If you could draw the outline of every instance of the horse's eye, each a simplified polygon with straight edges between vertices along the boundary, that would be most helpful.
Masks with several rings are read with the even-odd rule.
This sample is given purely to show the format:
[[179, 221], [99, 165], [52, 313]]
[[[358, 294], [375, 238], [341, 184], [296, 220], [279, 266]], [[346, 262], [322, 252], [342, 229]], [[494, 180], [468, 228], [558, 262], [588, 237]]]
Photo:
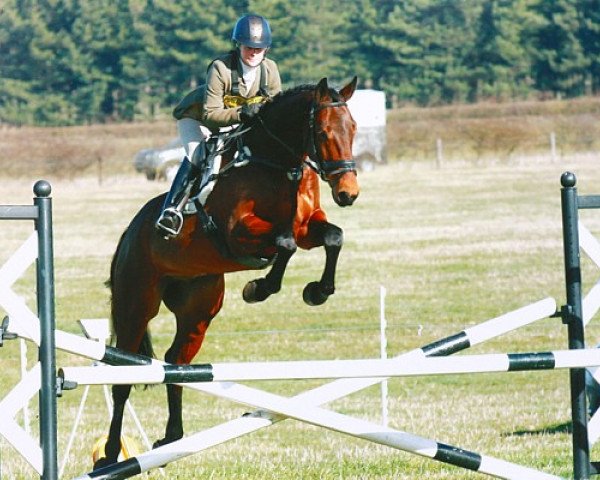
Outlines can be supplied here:
[[319, 131], [318, 133], [317, 131], [317, 136], [320, 141], [326, 141], [328, 140], [328, 136], [326, 132], [324, 131]]

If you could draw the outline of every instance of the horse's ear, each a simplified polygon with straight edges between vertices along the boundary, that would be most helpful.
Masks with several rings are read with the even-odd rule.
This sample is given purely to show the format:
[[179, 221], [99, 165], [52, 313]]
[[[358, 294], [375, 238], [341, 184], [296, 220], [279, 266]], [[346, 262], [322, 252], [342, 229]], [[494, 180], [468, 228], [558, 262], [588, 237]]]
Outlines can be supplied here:
[[316, 87], [316, 101], [319, 102], [326, 98], [329, 94], [329, 88], [328, 84], [327, 79], [328, 78], [324, 77], [318, 83]]
[[355, 76], [350, 83], [341, 89], [339, 93], [344, 99], [344, 101], [348, 101], [352, 96], [356, 88], [357, 84], [357, 76]]

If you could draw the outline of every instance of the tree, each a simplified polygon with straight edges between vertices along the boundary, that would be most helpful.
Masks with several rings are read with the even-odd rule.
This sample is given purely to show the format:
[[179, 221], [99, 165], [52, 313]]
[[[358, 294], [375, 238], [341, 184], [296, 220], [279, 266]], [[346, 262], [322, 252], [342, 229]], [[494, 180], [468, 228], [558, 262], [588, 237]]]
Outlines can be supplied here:
[[140, 59], [142, 51], [141, 37], [133, 27], [133, 19], [127, 0], [96, 0], [92, 2], [81, 2], [80, 12], [71, 28], [71, 35], [80, 47], [79, 52], [85, 63], [77, 62], [82, 68], [78, 71], [82, 85], [73, 92], [73, 101], [77, 104], [81, 118], [87, 121], [102, 121], [106, 119], [119, 120], [133, 120], [139, 93], [139, 85], [142, 72]]
[[528, 35], [531, 41], [532, 75], [537, 89], [551, 92], [556, 96], [574, 96], [583, 94], [585, 90], [585, 74], [589, 63], [578, 37], [580, 24], [579, 23], [576, 0], [555, 0], [551, 2], [543, 0], [535, 0], [531, 7], [532, 11], [538, 15], [538, 21], [531, 29]]
[[475, 101], [482, 97], [494, 96], [499, 100], [505, 98], [513, 98], [521, 94], [526, 94], [528, 89], [527, 80], [529, 72], [529, 64], [527, 54], [521, 42], [523, 30], [531, 21], [531, 15], [527, 8], [530, 0], [485, 0], [476, 27], [475, 39], [468, 52], [465, 63], [469, 70], [469, 101]]
[[208, 65], [211, 60], [231, 49], [231, 32], [238, 15], [235, 7], [239, 8], [239, 2], [216, 2], [209, 0], [183, 0], [176, 2], [168, 0], [148, 0], [136, 19], [136, 28], [142, 36], [145, 47], [146, 63], [144, 79], [144, 89], [147, 93], [147, 101], [172, 108], [191, 89], [204, 82]]
[[449, 0], [417, 0], [409, 2], [398, 2], [381, 25], [378, 33], [374, 35], [375, 44], [383, 49], [387, 50], [388, 64], [384, 69], [382, 84], [387, 91], [392, 92], [404, 101], [415, 101], [420, 104], [440, 103], [458, 101], [466, 97], [467, 87], [465, 67], [462, 63], [465, 47], [473, 37], [466, 3]]
[[289, 86], [300, 83], [316, 83], [323, 77], [327, 77], [334, 82], [342, 82], [348, 76], [346, 43], [351, 9], [338, 8], [339, 2], [335, 0], [299, 0], [295, 2], [284, 0], [255, 0], [250, 2], [250, 6], [255, 12], [264, 14], [268, 19], [272, 27], [274, 39], [271, 55], [278, 62], [283, 83]]
[[578, 5], [579, 9], [580, 26], [579, 37], [585, 56], [589, 62], [588, 75], [592, 94], [600, 94], [600, 0], [580, 0]]

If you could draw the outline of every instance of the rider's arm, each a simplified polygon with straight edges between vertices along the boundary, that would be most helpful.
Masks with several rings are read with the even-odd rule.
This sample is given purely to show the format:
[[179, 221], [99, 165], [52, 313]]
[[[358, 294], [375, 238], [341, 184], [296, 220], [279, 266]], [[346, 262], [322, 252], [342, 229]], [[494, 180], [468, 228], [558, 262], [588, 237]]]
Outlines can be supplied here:
[[280, 76], [277, 64], [270, 59], [266, 58], [264, 61], [266, 67], [267, 73], [267, 83], [269, 96], [272, 97], [280, 93], [282, 89]]
[[207, 75], [206, 98], [204, 104], [204, 114], [203, 123], [212, 130], [216, 130], [220, 127], [229, 126], [240, 122], [239, 109], [235, 108], [226, 108], [223, 101], [223, 96], [231, 92], [231, 72], [222, 61], [216, 60], [209, 68]]

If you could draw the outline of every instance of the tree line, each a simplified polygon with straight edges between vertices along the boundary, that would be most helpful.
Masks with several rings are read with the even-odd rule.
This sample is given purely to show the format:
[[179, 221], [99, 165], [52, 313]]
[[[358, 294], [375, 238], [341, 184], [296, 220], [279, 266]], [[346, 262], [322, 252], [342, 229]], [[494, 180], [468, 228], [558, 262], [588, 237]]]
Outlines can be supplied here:
[[154, 118], [169, 112], [183, 95], [204, 81], [207, 65], [213, 58], [231, 49], [231, 32], [237, 18], [248, 11], [264, 15], [272, 26], [274, 42], [268, 55], [279, 63], [284, 87], [316, 82], [323, 76], [340, 85], [357, 74], [360, 88], [384, 89], [391, 106], [410, 104], [426, 106], [486, 100], [574, 97], [600, 93], [600, 0], [168, 0], [0, 0], [0, 122], [9, 124], [66, 125]]

